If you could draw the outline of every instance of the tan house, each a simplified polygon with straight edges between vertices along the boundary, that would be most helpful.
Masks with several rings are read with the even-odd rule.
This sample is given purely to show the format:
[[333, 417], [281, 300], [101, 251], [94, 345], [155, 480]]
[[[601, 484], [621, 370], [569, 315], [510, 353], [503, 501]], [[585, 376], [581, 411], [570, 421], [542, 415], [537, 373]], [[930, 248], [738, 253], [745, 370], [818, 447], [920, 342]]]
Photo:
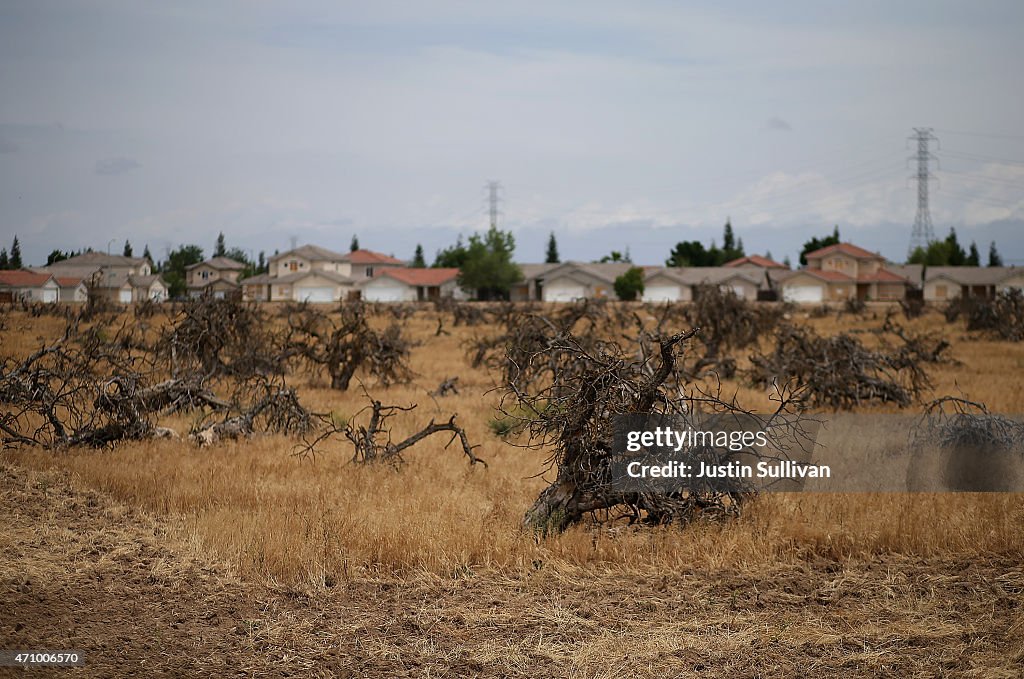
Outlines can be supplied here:
[[337, 302], [358, 295], [356, 284], [371, 279], [383, 269], [405, 267], [405, 262], [381, 253], [365, 250], [358, 250], [343, 254], [313, 245], [304, 245], [287, 252], [273, 256], [269, 261], [269, 273], [240, 280], [244, 299], [256, 301], [303, 301], [317, 303]]
[[208, 295], [218, 299], [242, 294], [238, 280], [246, 265], [226, 257], [218, 256], [190, 266], [186, 268], [186, 282], [188, 295], [194, 298]]
[[535, 277], [533, 281], [526, 281], [527, 286], [532, 285], [537, 292], [541, 301], [548, 302], [570, 302], [581, 299], [617, 299], [614, 289], [614, 280], [636, 265], [628, 262], [585, 263], [571, 261], [555, 265]]
[[60, 287], [59, 298], [60, 302], [73, 303], [82, 303], [88, 301], [88, 291], [87, 287], [82, 279], [74, 277], [54, 277]]
[[1013, 288], [1024, 289], [1024, 268], [1012, 267], [929, 267], [925, 270], [923, 287], [925, 302], [942, 302], [956, 298], [969, 297], [991, 298], [1000, 292]]
[[58, 278], [77, 278], [83, 281], [89, 290], [89, 294], [101, 295], [116, 303], [127, 304], [144, 300], [163, 301], [167, 296], [167, 287], [160, 277], [152, 274], [152, 266], [148, 259], [122, 256], [96, 252], [87, 252], [50, 265], [33, 269], [34, 271], [50, 273]]
[[808, 265], [804, 268], [790, 273], [782, 272], [773, 275], [773, 279], [778, 281], [782, 299], [786, 301], [805, 303], [814, 303], [844, 301], [848, 299], [871, 300], [900, 300], [905, 297], [907, 288], [910, 283], [906, 278], [888, 269], [886, 259], [880, 255], [848, 243], [840, 243], [806, 254]]

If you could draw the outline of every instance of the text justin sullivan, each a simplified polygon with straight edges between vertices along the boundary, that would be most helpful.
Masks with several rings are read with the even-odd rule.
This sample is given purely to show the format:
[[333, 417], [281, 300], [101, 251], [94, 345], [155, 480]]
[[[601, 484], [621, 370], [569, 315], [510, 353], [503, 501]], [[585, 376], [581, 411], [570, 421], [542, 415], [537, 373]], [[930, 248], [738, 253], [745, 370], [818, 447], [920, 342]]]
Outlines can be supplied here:
[[671, 461], [664, 464], [649, 465], [636, 461], [629, 463], [626, 473], [633, 478], [810, 478], [831, 478], [831, 471], [829, 465], [812, 465], [784, 460], [772, 462], [761, 461], [754, 466], [733, 462], [717, 465], [707, 464], [701, 460], [692, 465], [678, 461]]

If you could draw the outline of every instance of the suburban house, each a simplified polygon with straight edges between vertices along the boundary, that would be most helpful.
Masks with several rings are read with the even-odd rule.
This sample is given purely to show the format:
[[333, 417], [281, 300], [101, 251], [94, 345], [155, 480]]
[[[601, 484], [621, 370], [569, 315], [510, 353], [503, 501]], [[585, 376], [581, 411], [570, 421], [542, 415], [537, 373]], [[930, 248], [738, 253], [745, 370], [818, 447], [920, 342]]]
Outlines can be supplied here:
[[586, 263], [569, 261], [561, 264], [543, 265], [519, 265], [524, 274], [524, 281], [519, 284], [512, 299], [520, 299], [523, 291], [531, 291], [537, 296], [532, 298], [547, 302], [569, 302], [580, 299], [616, 299], [614, 288], [614, 280], [636, 265], [626, 262]]
[[756, 266], [748, 267], [668, 267], [652, 268], [647, 271], [642, 299], [646, 302], [666, 302], [689, 301], [694, 298], [694, 289], [702, 285], [709, 285], [734, 294], [745, 300], [757, 301], [759, 290], [768, 288], [768, 282], [764, 269]]
[[374, 277], [375, 273], [391, 268], [405, 267], [406, 263], [390, 256], [367, 250], [357, 250], [343, 254], [313, 245], [304, 245], [292, 250], [270, 257], [268, 273], [241, 280], [244, 299], [259, 301], [305, 301], [319, 303], [337, 302], [358, 294], [357, 284]]
[[778, 282], [782, 299], [790, 302], [813, 303], [844, 301], [848, 299], [871, 300], [900, 300], [904, 298], [910, 281], [889, 269], [885, 257], [848, 243], [839, 243], [808, 253], [806, 257], [808, 263], [806, 267], [795, 271], [774, 273], [772, 278]]
[[79, 303], [88, 301], [88, 290], [86, 284], [82, 279], [74, 277], [54, 277], [60, 288], [59, 297], [59, 301], [67, 303]]
[[152, 273], [152, 266], [148, 259], [122, 256], [96, 252], [87, 252], [50, 265], [33, 269], [34, 271], [49, 273], [58, 278], [77, 278], [85, 282], [90, 294], [102, 296], [114, 302], [124, 304], [143, 301], [147, 299], [159, 302], [167, 298], [167, 287], [160, 277]]
[[437, 300], [446, 297], [465, 300], [466, 296], [457, 283], [459, 268], [409, 268], [387, 267], [378, 270], [373, 277], [362, 281], [356, 284], [362, 300], [374, 302], [408, 302]]
[[216, 298], [222, 298], [241, 295], [241, 287], [238, 283], [238, 279], [245, 267], [243, 263], [221, 256], [217, 256], [186, 267], [186, 281], [188, 296], [194, 298], [205, 296], [210, 296]]
[[924, 272], [923, 292], [925, 301], [932, 302], [939, 302], [962, 297], [972, 297], [991, 298], [1001, 292], [1014, 288], [1024, 290], [1024, 268], [1012, 267], [961, 267], [944, 266], [940, 267], [927, 267]]
[[550, 271], [561, 265], [557, 263], [541, 263], [539, 264], [519, 264], [518, 266], [523, 276], [523, 280], [513, 285], [510, 290], [510, 300], [515, 302], [537, 300], [542, 299], [543, 277]]
[[60, 291], [60, 285], [52, 274], [35, 272], [30, 270], [21, 269], [19, 270], [0, 270], [0, 301], [10, 302], [21, 300], [32, 302], [55, 303], [59, 301]]

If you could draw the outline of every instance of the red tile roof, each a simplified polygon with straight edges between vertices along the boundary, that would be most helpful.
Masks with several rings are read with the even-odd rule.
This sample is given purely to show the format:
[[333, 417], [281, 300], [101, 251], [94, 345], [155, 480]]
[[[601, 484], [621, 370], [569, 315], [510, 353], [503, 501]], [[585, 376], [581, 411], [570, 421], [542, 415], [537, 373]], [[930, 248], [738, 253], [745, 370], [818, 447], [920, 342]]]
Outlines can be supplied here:
[[771, 268], [788, 269], [786, 265], [759, 255], [750, 255], [733, 260], [724, 264], [725, 267], [737, 267], [749, 264], [764, 268]]
[[15, 287], [38, 287], [43, 285], [52, 278], [52, 275], [47, 273], [38, 273], [22, 269], [20, 270], [10, 270], [0, 271], [0, 285]]
[[456, 278], [459, 272], [458, 268], [396, 268], [380, 269], [374, 277], [388, 276], [408, 285], [429, 287], [441, 285]]
[[79, 285], [83, 279], [76, 277], [54, 277], [60, 287], [73, 287]]
[[402, 265], [404, 262], [393, 257], [372, 251], [360, 249], [351, 252], [341, 257], [342, 261], [346, 261], [355, 264], [387, 264]]
[[806, 259], [814, 259], [821, 258], [834, 253], [840, 253], [848, 255], [858, 259], [885, 259], [877, 254], [849, 243], [841, 243], [833, 245], [805, 254]]

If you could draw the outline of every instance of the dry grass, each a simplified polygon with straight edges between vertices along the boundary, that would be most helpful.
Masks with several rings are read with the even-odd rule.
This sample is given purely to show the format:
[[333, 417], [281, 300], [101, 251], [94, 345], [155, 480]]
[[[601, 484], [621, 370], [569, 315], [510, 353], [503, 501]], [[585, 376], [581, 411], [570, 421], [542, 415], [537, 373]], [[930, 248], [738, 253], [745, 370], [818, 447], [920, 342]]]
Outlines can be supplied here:
[[[457, 328], [452, 336], [434, 336], [435, 315], [426, 311], [407, 321], [405, 330], [422, 343], [412, 353], [417, 382], [385, 391], [367, 388], [394, 404], [420, 403], [418, 409], [395, 417], [395, 434], [416, 430], [432, 417], [456, 413], [490, 468], [469, 468], [459, 452], [442, 448], [446, 437], [433, 437], [410, 452], [405, 469], [369, 468], [348, 464], [350, 452], [341, 441], [311, 460], [294, 456], [292, 441], [272, 436], [200, 450], [182, 442], [162, 441], [126, 444], [112, 451], [75, 450], [53, 454], [32, 451], [9, 456], [22, 465], [72, 471], [80, 483], [172, 520], [186, 541], [258, 580], [314, 588], [355, 577], [424, 572], [448, 576], [472, 572], [526, 572], [541, 564], [559, 570], [597, 569], [620, 572], [656, 572], [699, 563], [709, 568], [755, 568], [819, 558], [849, 560], [891, 553], [916, 556], [1024, 555], [1024, 497], [1011, 495], [771, 495], [760, 498], [740, 519], [727, 523], [644, 531], [612, 531], [579, 527], [541, 542], [519, 530], [520, 517], [545, 482], [534, 476], [542, 470], [543, 453], [514, 448], [494, 437], [488, 426], [497, 398], [489, 374], [468, 368], [461, 342], [480, 329]], [[1001, 411], [1014, 410], [1021, 401], [1024, 346], [978, 341], [962, 342], [963, 330], [932, 313], [912, 323], [912, 329], [945, 333], [963, 366], [941, 366], [933, 370], [937, 393], [960, 391]], [[318, 378], [300, 378], [302, 399], [315, 409], [350, 416], [364, 405], [362, 393], [329, 391]], [[14, 347], [28, 352], [38, 336], [58, 333], [61, 323], [52, 319], [15, 319]], [[846, 317], [807, 320], [821, 333], [881, 324], [879, 319]], [[462, 394], [434, 401], [426, 393], [445, 377], [459, 375]], [[745, 403], [763, 402], [764, 393], [727, 382]], [[181, 430], [189, 423], [179, 418], [166, 423]]]
[[[453, 335], [436, 337], [432, 312], [407, 320], [405, 329], [422, 342], [412, 353], [417, 382], [372, 393], [393, 403], [420, 405], [394, 418], [396, 436], [455, 411], [490, 468], [470, 468], [459, 450], [444, 450], [445, 437], [434, 437], [409, 452], [403, 470], [349, 465], [350, 450], [340, 442], [312, 459], [294, 456], [294, 442], [274, 435], [199, 450], [184, 442], [160, 441], [125, 444], [110, 451], [4, 453], [0, 470], [0, 541], [0, 592], [12, 606], [0, 615], [0, 633], [22, 645], [76, 644], [94, 654], [93, 674], [301, 676], [687, 676], [1018, 676], [1024, 657], [1024, 495], [775, 494], [762, 496], [736, 521], [637, 531], [578, 527], [543, 541], [519, 531], [520, 517], [542, 487], [543, 452], [517, 449], [494, 437], [488, 426], [497, 399], [486, 371], [469, 369], [461, 342], [481, 329], [453, 329]], [[963, 325], [949, 326], [934, 312], [908, 325], [946, 335], [962, 365], [933, 368], [937, 394], [961, 392], [999, 411], [1019, 413], [1024, 382], [1024, 345], [963, 340]], [[300, 377], [301, 398], [315, 409], [350, 416], [365, 404], [360, 392], [331, 392], [321, 379]], [[5, 350], [26, 353], [63, 329], [60, 320], [13, 317], [5, 334]], [[800, 320], [825, 333], [879, 324], [852, 317]], [[462, 394], [434, 401], [426, 395], [445, 377], [459, 375]], [[727, 382], [753, 408], [766, 394]], [[835, 441], [854, 439], [852, 425], [839, 423], [831, 430]], [[163, 424], [187, 430], [189, 420], [176, 417]]]

